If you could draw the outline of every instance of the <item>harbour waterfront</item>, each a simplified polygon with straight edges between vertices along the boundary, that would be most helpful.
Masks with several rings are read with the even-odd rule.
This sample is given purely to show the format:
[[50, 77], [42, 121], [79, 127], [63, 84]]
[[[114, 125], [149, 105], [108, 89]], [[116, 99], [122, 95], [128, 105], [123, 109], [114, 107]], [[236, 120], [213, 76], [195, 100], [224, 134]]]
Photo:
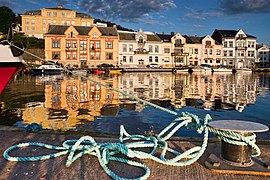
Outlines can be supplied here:
[[[176, 117], [167, 113], [140, 103], [89, 81], [84, 80], [80, 77], [59, 75], [55, 76], [42, 76], [20, 75], [14, 79], [0, 96], [1, 105], [0, 112], [0, 125], [24, 127], [26, 125], [35, 122], [42, 125], [44, 129], [49, 129], [65, 131], [69, 130], [93, 132], [108, 134], [119, 134], [119, 125], [124, 125], [128, 132], [141, 134], [158, 133], [172, 121]], [[144, 72], [146, 73], [125, 73], [121, 75], [96, 75], [90, 74], [88, 77], [102, 83], [170, 109], [172, 109], [179, 113], [187, 111], [198, 115], [203, 118], [206, 114], [210, 114], [213, 120], [235, 119], [240, 120], [258, 122], [270, 126], [270, 112], [267, 107], [270, 105], [270, 74], [266, 73], [256, 73], [246, 72], [231, 74], [233, 73], [195, 73], [191, 74], [185, 73], [181, 74]], [[180, 136], [199, 137], [196, 131], [188, 129], [182, 129], [174, 135]], [[257, 133], [258, 138], [269, 139], [270, 132]]]

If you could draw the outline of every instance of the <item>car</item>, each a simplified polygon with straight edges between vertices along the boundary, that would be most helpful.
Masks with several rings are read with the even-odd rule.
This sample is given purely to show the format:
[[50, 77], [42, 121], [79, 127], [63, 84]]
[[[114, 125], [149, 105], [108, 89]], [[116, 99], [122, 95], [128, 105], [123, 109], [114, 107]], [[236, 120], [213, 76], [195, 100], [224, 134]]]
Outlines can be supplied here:
[[148, 67], [153, 68], [160, 68], [160, 65], [155, 63], [152, 63], [148, 65], [150, 66]]

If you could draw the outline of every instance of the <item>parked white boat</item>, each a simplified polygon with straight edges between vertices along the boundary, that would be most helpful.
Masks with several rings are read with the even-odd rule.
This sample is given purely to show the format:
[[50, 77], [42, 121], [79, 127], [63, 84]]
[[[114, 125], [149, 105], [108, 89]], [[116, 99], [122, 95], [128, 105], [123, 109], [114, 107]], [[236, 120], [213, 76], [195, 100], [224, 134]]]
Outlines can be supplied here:
[[74, 74], [87, 75], [88, 71], [87, 73], [87, 70], [77, 69], [79, 70], [72, 70], [73, 75]]
[[53, 64], [45, 64], [43, 65], [42, 65], [37, 68], [32, 69], [32, 70], [35, 76], [36, 75], [54, 75], [63, 73], [64, 69]]
[[212, 68], [212, 72], [215, 72], [213, 73], [218, 72], [228, 72], [232, 73], [232, 69], [226, 68]]

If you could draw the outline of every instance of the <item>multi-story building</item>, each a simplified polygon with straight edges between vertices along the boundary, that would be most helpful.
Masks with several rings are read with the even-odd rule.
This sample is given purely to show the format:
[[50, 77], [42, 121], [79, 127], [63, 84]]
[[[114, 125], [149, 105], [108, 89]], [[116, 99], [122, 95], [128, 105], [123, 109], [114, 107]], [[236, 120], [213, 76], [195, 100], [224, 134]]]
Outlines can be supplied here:
[[222, 45], [215, 41], [210, 35], [207, 35], [203, 37], [193, 36], [185, 36], [187, 44], [186, 45], [188, 48], [189, 55], [188, 58], [187, 65], [195, 65], [208, 64], [212, 66], [217, 66], [222, 64], [222, 54], [223, 56], [222, 49]]
[[258, 61], [256, 65], [260, 67], [270, 67], [270, 48], [264, 44], [257, 49], [258, 59], [257, 59]]
[[48, 32], [49, 25], [68, 25], [72, 24], [74, 26], [89, 26], [93, 25], [94, 21], [94, 20], [90, 15], [82, 13], [79, 13], [74, 10], [64, 8], [60, 3], [57, 8], [43, 8], [39, 10], [28, 11], [22, 14], [21, 17], [22, 32], [29, 36], [34, 36], [39, 38], [43, 38], [43, 35]]
[[162, 42], [158, 36], [154, 33], [148, 32], [143, 32], [141, 28], [138, 32], [118, 31], [119, 37], [119, 63], [121, 67], [125, 67], [136, 68], [136, 67], [143, 68], [150, 64], [154, 63], [158, 65], [158, 66], [162, 66], [163, 65], [162, 58]]
[[84, 26], [76, 26], [70, 25], [68, 26], [57, 25], [49, 27], [49, 31], [44, 35], [45, 41], [45, 56], [46, 60], [52, 60], [62, 64], [68, 67], [95, 67], [100, 64], [104, 63], [108, 64], [117, 65], [118, 61], [118, 35], [116, 27], [102, 27], [90, 26], [92, 27]]
[[168, 67], [175, 67], [182, 66], [187, 64], [187, 60], [188, 52], [186, 46], [186, 40], [182, 35], [178, 33], [174, 34], [174, 32], [171, 32], [171, 34], [164, 34], [166, 33], [161, 34], [157, 34], [162, 41], [163, 51], [163, 66]]
[[238, 30], [217, 30], [217, 29], [212, 33], [212, 38], [223, 45], [223, 63], [226, 65], [237, 68], [251, 68], [255, 65], [256, 57], [257, 57], [256, 52], [256, 37], [250, 35], [245, 33], [242, 29]]

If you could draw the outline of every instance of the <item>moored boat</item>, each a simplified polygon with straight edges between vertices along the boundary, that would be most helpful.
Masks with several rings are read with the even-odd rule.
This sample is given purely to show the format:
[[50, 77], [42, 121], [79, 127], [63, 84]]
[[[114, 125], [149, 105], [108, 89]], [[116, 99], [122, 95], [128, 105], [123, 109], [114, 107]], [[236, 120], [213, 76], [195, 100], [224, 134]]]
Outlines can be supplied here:
[[88, 71], [87, 70], [79, 69], [77, 70], [72, 70], [72, 73], [75, 74], [83, 75], [87, 75]]
[[228, 72], [232, 73], [232, 69], [226, 68], [212, 68], [212, 72], [216, 73], [217, 72]]
[[54, 64], [53, 64], [49, 63], [51, 64], [46, 64], [42, 65], [37, 68], [32, 69], [34, 75], [53, 75], [62, 74], [64, 71], [64, 69]]
[[110, 69], [109, 72], [111, 74], [122, 74], [122, 70], [120, 69]]
[[14, 44], [18, 47], [23, 50], [20, 50], [13, 46], [10, 46], [7, 42], [3, 41], [4, 42], [0, 42], [0, 95], [8, 83], [16, 73], [23, 69], [26, 65], [26, 64], [22, 58], [23, 51], [25, 47], [24, 46], [22, 43], [18, 44]]
[[106, 73], [105, 70], [95, 69], [94, 68], [92, 72], [94, 73], [92, 74], [105, 74]]

